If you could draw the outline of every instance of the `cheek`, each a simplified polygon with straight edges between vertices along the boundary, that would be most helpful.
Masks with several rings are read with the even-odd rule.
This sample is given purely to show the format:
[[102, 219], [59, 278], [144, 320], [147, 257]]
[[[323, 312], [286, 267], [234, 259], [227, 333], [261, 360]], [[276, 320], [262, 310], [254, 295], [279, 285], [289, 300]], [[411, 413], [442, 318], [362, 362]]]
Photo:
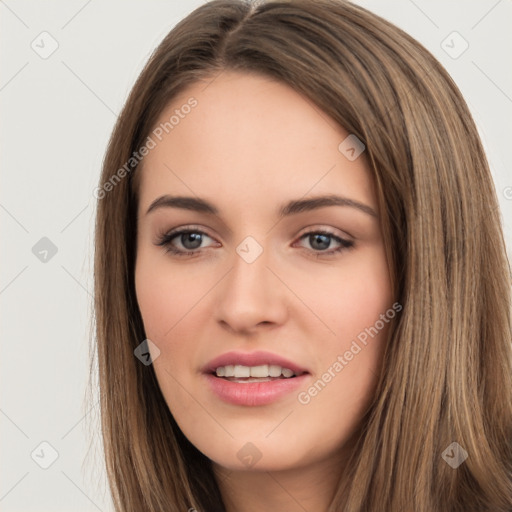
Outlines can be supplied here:
[[146, 337], [159, 347], [160, 355], [152, 361], [155, 374], [170, 409], [177, 407], [185, 412], [189, 407], [186, 394], [182, 396], [179, 383], [184, 381], [183, 376], [188, 368], [185, 363], [193, 359], [196, 348], [190, 341], [190, 321], [193, 317], [194, 305], [198, 303], [210, 286], [186, 272], [171, 270], [166, 262], [142, 252], [138, 255], [135, 271], [135, 283], [137, 300], [143, 322]]
[[325, 411], [329, 411], [332, 421], [342, 424], [359, 418], [371, 398], [377, 379], [390, 323], [397, 314], [392, 307], [391, 285], [384, 251], [380, 248], [356, 258], [348, 265], [332, 275], [331, 280], [324, 280], [322, 288], [317, 287], [318, 293], [309, 295], [315, 302], [316, 311], [322, 312], [326, 321], [332, 332], [330, 336], [323, 336], [314, 380], [299, 398], [299, 402], [309, 410], [312, 417], [325, 417]]
[[355, 338], [366, 329], [371, 327], [392, 304], [391, 285], [385, 256], [382, 248], [376, 246], [374, 250], [352, 255], [346, 259], [345, 264], [336, 269], [331, 268], [324, 274], [316, 274], [308, 276], [304, 274], [295, 277], [294, 288], [307, 304], [323, 321], [330, 329], [332, 335], [326, 337], [326, 344], [334, 350], [339, 350], [344, 348], [348, 340]]
[[337, 311], [338, 315], [335, 325], [335, 331], [344, 341], [348, 338], [364, 337], [363, 333], [375, 324], [391, 305], [390, 284], [387, 275], [387, 268], [378, 269], [369, 265], [364, 272], [353, 272], [346, 278], [343, 289], [336, 294], [339, 299]]
[[163, 258], [146, 255], [143, 250], [138, 257], [135, 272], [135, 283], [137, 300], [142, 317], [147, 338], [153, 337], [156, 342], [172, 338], [173, 331], [191, 312], [196, 304], [201, 300], [212, 286], [207, 275], [198, 275], [192, 270], [182, 271], [178, 268], [172, 268]]
[[138, 255], [135, 271], [135, 283], [137, 300], [143, 322], [146, 337], [159, 347], [160, 353], [153, 363], [155, 374], [170, 408], [188, 409], [190, 397], [180, 386], [184, 385], [191, 390], [190, 379], [194, 378], [196, 370], [193, 365], [199, 360], [203, 347], [196, 342], [201, 331], [211, 320], [211, 315], [207, 305], [209, 295], [219, 278], [217, 274], [206, 270], [204, 266], [191, 266], [181, 269], [175, 264], [171, 264], [166, 258], [143, 250]]

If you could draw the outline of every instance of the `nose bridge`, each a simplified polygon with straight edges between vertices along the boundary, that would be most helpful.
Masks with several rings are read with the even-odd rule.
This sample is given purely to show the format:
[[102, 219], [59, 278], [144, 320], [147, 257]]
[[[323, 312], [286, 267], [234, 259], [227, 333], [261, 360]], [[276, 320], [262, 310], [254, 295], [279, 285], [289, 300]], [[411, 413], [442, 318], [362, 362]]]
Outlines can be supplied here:
[[232, 266], [217, 296], [217, 308], [218, 320], [222, 320], [236, 330], [246, 330], [262, 322], [279, 322], [283, 320], [281, 315], [287, 310], [284, 301], [283, 291], [275, 281], [275, 276], [267, 267], [270, 262], [270, 253], [254, 237], [248, 236], [236, 247], [232, 262]]
[[265, 247], [252, 236], [246, 236], [235, 249], [235, 254], [233, 260], [233, 267], [229, 277], [229, 288], [236, 294], [248, 295], [244, 300], [255, 300], [261, 295], [265, 294], [265, 288], [267, 285], [269, 271], [267, 267], [270, 253]]

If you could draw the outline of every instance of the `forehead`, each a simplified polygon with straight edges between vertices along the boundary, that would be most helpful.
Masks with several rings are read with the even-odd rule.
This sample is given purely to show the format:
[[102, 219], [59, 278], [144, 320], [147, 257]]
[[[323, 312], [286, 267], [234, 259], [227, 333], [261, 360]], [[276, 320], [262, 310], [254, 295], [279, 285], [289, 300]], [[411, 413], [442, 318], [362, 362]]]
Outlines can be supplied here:
[[176, 192], [223, 198], [227, 201], [252, 202], [282, 201], [283, 196], [301, 197], [309, 193], [343, 193], [361, 201], [372, 202], [372, 184], [364, 155], [351, 162], [338, 148], [349, 134], [332, 119], [309, 100], [286, 85], [263, 76], [233, 72], [222, 72], [217, 76], [190, 86], [172, 101], [162, 112], [151, 135], [156, 145], [143, 160], [140, 187], [140, 206], [148, 205], [157, 195]]

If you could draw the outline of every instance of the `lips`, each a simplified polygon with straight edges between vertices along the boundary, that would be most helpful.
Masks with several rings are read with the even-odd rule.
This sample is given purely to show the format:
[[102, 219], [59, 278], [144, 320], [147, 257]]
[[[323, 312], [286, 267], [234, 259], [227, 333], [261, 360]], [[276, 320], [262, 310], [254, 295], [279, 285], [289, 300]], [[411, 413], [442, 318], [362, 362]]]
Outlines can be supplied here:
[[276, 402], [300, 387], [310, 374], [307, 369], [294, 362], [272, 353], [259, 351], [251, 353], [231, 352], [222, 355], [209, 362], [203, 369], [203, 373], [213, 394], [222, 401], [241, 406], [256, 406], [265, 405]]

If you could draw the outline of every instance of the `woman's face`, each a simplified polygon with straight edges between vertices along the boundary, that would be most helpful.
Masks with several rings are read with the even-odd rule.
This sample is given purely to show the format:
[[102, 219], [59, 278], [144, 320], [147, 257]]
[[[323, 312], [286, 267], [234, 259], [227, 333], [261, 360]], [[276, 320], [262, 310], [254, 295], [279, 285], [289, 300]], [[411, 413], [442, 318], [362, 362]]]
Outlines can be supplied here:
[[372, 181], [365, 157], [357, 141], [309, 101], [285, 85], [257, 75], [223, 72], [214, 81], [194, 84], [166, 107], [148, 141], [139, 190], [137, 256], [135, 273], [137, 298], [148, 339], [155, 345], [153, 366], [166, 403], [186, 437], [202, 452], [219, 465], [231, 469], [280, 470], [318, 463], [336, 456], [359, 423], [373, 395], [389, 322], [393, 316], [391, 286]]

